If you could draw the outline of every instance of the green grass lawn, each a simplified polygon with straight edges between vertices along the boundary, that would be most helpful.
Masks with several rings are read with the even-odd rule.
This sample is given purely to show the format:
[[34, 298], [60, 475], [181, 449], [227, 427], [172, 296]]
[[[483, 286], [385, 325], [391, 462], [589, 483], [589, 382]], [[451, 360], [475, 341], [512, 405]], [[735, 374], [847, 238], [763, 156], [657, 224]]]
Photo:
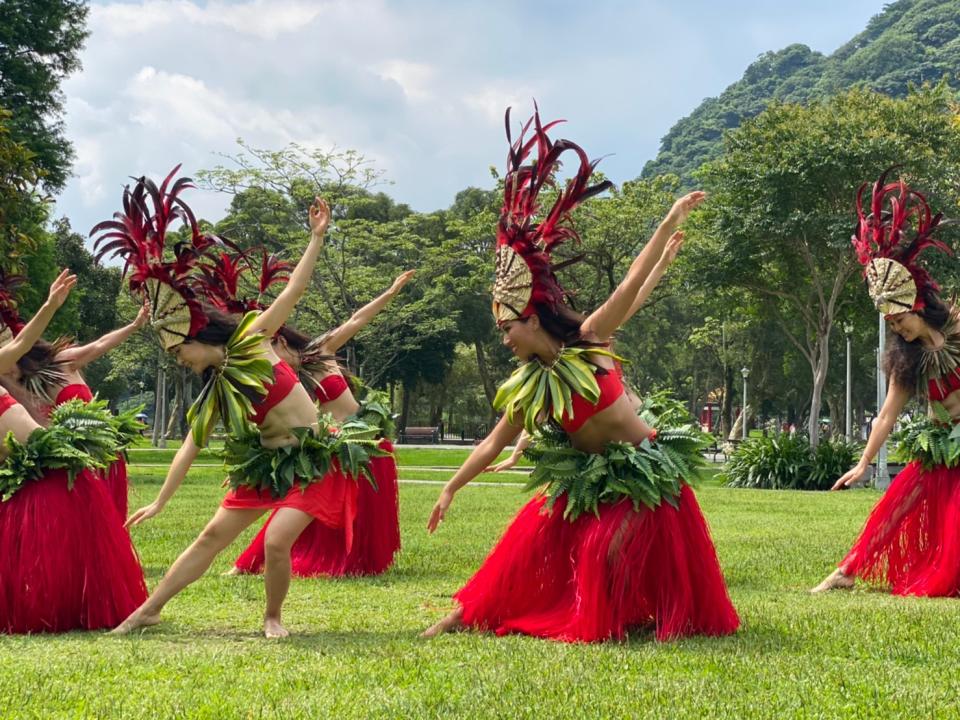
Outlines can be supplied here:
[[[473, 448], [455, 449], [438, 449], [405, 447], [401, 445], [394, 448], [400, 464], [431, 467], [436, 466], [455, 467], [461, 465]], [[142, 446], [131, 449], [130, 456], [132, 461], [138, 463], [171, 463], [180, 441], [170, 441], [165, 449]], [[197, 463], [217, 463], [211, 450], [203, 449]], [[522, 459], [517, 467], [532, 467], [527, 459]], [[509, 456], [510, 452], [503, 452], [497, 459], [502, 460]], [[212, 448], [222, 447], [222, 443], [212, 442]]]
[[[264, 591], [259, 577], [220, 578], [242, 546], [240, 541], [220, 557], [210, 574], [169, 603], [163, 624], [136, 637], [114, 638], [98, 633], [0, 638], [0, 717], [247, 718], [489, 717], [516, 718], [649, 717], [653, 718], [844, 717], [943, 717], [955, 715], [960, 688], [960, 604], [954, 600], [903, 599], [867, 589], [812, 598], [804, 591], [820, 579], [848, 547], [878, 495], [868, 489], [839, 494], [732, 490], [707, 482], [697, 493], [711, 525], [733, 599], [744, 623], [737, 635], [720, 639], [699, 638], [658, 645], [648, 632], [638, 632], [627, 641], [578, 646], [527, 638], [465, 633], [422, 642], [416, 635], [450, 607], [449, 597], [474, 571], [527, 495], [512, 486], [469, 486], [458, 497], [438, 535], [429, 538], [423, 528], [439, 487], [405, 483], [400, 490], [404, 550], [393, 570], [376, 579], [294, 580], [284, 613], [294, 637], [269, 643], [259, 636]], [[222, 495], [218, 470], [198, 469], [162, 514], [133, 532], [151, 586], [209, 518]], [[132, 467], [133, 507], [154, 498], [164, 469]]]

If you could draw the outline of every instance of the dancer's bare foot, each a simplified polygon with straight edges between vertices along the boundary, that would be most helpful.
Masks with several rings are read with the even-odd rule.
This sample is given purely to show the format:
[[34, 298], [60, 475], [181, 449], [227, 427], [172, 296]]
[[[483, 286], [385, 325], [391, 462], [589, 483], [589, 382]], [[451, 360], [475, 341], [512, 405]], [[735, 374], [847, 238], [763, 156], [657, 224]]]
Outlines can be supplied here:
[[222, 577], [229, 577], [238, 576], [244, 574], [242, 570], [236, 566], [232, 566], [229, 570], [221, 574]]
[[112, 630], [110, 634], [115, 635], [122, 635], [131, 633], [139, 629], [155, 625], [160, 622], [160, 613], [147, 613], [141, 609], [137, 609], [118, 626]]
[[809, 591], [812, 595], [836, 589], [853, 589], [855, 582], [855, 578], [845, 574], [838, 568], [826, 578], [818, 585]]
[[457, 608], [442, 619], [421, 633], [420, 637], [425, 638], [431, 638], [443, 633], [452, 632], [462, 627], [463, 608]]
[[264, 623], [264, 634], [267, 639], [275, 639], [288, 637], [289, 633], [281, 623], [280, 618], [265, 618]]

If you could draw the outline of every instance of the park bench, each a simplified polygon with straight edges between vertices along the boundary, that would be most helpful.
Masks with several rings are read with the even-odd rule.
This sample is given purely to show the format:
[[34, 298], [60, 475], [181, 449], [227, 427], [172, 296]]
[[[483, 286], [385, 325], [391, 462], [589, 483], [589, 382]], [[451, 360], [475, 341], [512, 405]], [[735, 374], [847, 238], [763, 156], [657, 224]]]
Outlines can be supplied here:
[[399, 434], [399, 443], [424, 442], [435, 444], [440, 442], [440, 429], [438, 425], [435, 427], [405, 427]]

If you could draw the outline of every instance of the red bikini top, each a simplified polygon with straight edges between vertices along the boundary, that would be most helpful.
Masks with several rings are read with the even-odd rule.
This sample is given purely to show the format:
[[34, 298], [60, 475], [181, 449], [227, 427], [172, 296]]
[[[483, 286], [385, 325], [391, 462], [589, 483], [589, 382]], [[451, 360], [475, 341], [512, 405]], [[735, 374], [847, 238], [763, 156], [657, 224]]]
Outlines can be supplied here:
[[561, 425], [567, 433], [573, 433], [580, 429], [588, 419], [613, 404], [614, 401], [624, 393], [624, 388], [620, 375], [615, 371], [601, 369], [595, 374], [600, 390], [600, 396], [596, 404], [592, 405], [580, 395], [576, 394], [572, 395], [572, 419], [565, 413], [561, 420]]
[[93, 401], [93, 394], [90, 388], [84, 383], [74, 383], [63, 387], [55, 397], [53, 405], [43, 405], [38, 408], [48, 419], [54, 408], [73, 399], [80, 399], [87, 403]]
[[75, 383], [63, 387], [58, 393], [55, 399], [55, 405], [60, 405], [73, 399], [80, 399], [86, 402], [91, 402], [94, 396], [90, 388], [84, 383]]
[[932, 379], [928, 381], [928, 398], [932, 401], [942, 401], [952, 393], [960, 388], [960, 367], [938, 379]]
[[284, 360], [273, 365], [274, 377], [274, 382], [263, 384], [268, 393], [261, 399], [253, 403], [254, 413], [250, 416], [250, 420], [257, 425], [261, 425], [267, 414], [288, 395], [299, 381], [295, 372]]
[[321, 403], [327, 403], [335, 400], [348, 390], [349, 386], [345, 378], [337, 373], [327, 375], [320, 380], [315, 388], [315, 395], [317, 400]]
[[18, 403], [9, 393], [5, 393], [0, 396], [0, 418], [9, 409], [14, 406], [18, 404]]

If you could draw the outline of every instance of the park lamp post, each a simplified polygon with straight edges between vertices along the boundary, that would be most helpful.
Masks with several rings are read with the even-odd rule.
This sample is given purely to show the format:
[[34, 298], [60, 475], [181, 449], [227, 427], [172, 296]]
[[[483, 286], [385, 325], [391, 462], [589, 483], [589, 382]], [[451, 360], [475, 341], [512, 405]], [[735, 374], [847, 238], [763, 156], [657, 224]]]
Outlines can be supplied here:
[[747, 419], [747, 382], [750, 372], [748, 367], [744, 366], [741, 370], [741, 374], [743, 379], [743, 407], [741, 415], [742, 425], [742, 439], [746, 440], [748, 436]]
[[[886, 378], [883, 369], [883, 358], [885, 347], [886, 322], [882, 313], [879, 318], [877, 359], [877, 409], [875, 423], [886, 400]], [[877, 471], [874, 485], [877, 489], [885, 491], [890, 484], [890, 480], [887, 462], [887, 445], [886, 440], [881, 446], [877, 454]]]
[[846, 369], [845, 408], [845, 436], [847, 443], [852, 442], [852, 408], [851, 404], [852, 368], [851, 354], [852, 336], [855, 327], [849, 322], [844, 324], [843, 328], [846, 338]]

